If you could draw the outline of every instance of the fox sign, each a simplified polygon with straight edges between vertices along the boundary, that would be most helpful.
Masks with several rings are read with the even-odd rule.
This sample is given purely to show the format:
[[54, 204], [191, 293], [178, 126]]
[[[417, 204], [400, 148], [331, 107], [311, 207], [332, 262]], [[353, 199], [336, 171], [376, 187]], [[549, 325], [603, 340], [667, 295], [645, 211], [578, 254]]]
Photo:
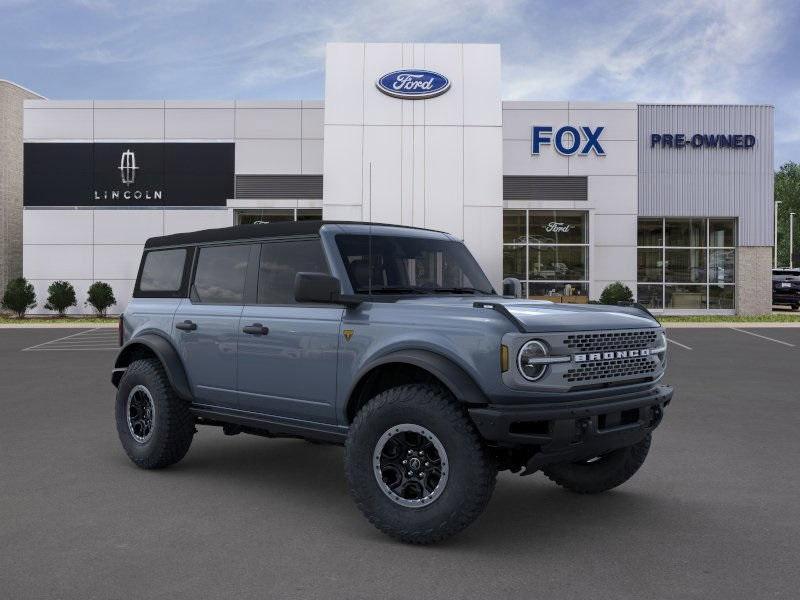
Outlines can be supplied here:
[[604, 156], [605, 152], [600, 142], [600, 137], [605, 127], [576, 126], [566, 125], [561, 127], [553, 134], [553, 126], [532, 125], [531, 133], [531, 155], [539, 155], [542, 145], [553, 145], [557, 152], [566, 156], [571, 156], [577, 154], [585, 156], [593, 152], [599, 156]]

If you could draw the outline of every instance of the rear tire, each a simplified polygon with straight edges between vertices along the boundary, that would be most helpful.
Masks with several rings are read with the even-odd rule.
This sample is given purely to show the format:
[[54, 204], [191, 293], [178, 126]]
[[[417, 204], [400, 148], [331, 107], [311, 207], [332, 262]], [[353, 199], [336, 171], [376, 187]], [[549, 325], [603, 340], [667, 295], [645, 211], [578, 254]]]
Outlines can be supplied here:
[[582, 494], [593, 494], [603, 492], [618, 486], [630, 479], [641, 467], [648, 453], [651, 443], [651, 434], [648, 434], [644, 439], [633, 445], [615, 450], [609, 453], [587, 461], [553, 464], [542, 468], [543, 473], [551, 480], [557, 484], [571, 491]]
[[345, 448], [345, 469], [350, 491], [358, 507], [371, 523], [381, 531], [401, 541], [416, 544], [430, 544], [449, 538], [467, 527], [483, 512], [494, 490], [497, 470], [463, 407], [446, 390], [431, 384], [411, 384], [393, 388], [374, 397], [359, 412], [350, 429]]
[[161, 363], [155, 359], [141, 359], [133, 362], [129, 365], [119, 383], [116, 401], [116, 426], [121, 443], [129, 458], [138, 466], [145, 469], [160, 469], [176, 463], [184, 457], [190, 447], [195, 430], [193, 417], [189, 411], [188, 403], [178, 398], [171, 386]]

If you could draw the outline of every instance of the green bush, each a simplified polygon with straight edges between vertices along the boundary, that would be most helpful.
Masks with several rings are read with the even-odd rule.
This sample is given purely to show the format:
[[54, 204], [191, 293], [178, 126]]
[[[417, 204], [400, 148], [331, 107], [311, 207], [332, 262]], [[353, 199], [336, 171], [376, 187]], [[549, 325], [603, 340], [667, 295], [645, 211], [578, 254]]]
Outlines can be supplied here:
[[4, 308], [17, 314], [18, 318], [23, 318], [28, 309], [36, 307], [36, 295], [33, 286], [25, 278], [21, 277], [9, 282], [3, 295], [0, 305]]
[[619, 302], [633, 302], [633, 294], [631, 290], [621, 282], [617, 281], [608, 285], [603, 291], [600, 297], [600, 304], [615, 305]]
[[71, 283], [64, 281], [54, 281], [48, 288], [48, 296], [45, 308], [49, 310], [57, 311], [59, 317], [64, 317], [67, 309], [77, 304], [75, 290]]
[[117, 303], [114, 296], [113, 291], [110, 285], [104, 282], [95, 282], [88, 288], [88, 294], [87, 303], [91, 305], [101, 317], [105, 317], [109, 307]]

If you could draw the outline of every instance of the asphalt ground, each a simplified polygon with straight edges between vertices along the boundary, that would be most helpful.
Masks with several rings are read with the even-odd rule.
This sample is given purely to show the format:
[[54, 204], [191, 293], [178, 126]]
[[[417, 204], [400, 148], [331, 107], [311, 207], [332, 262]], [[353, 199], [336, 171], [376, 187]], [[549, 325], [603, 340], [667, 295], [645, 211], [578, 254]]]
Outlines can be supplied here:
[[126, 598], [350, 598], [496, 598], [723, 599], [797, 598], [800, 594], [800, 405], [797, 382], [800, 356], [800, 329], [672, 329], [667, 380], [676, 390], [643, 469], [627, 484], [601, 496], [578, 496], [560, 489], [539, 474], [527, 477], [501, 473], [493, 500], [480, 520], [453, 540], [431, 547], [404, 546], [380, 534], [361, 516], [346, 491], [341, 448], [289, 440], [272, 440], [246, 435], [226, 437], [216, 428], [201, 428], [187, 457], [173, 468], [149, 472], [137, 469], [122, 452], [115, 430], [110, 376], [115, 331], [0, 330], [0, 598]]

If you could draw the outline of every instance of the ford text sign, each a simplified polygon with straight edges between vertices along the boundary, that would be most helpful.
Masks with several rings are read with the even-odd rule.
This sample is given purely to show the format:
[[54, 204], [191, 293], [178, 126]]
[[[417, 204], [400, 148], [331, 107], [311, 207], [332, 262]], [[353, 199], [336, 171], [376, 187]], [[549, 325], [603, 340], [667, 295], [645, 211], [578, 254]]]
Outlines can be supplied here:
[[567, 156], [578, 154], [586, 156], [592, 151], [599, 156], [604, 156], [605, 152], [600, 142], [600, 137], [604, 129], [603, 126], [594, 127], [586, 126], [562, 126], [553, 133], [553, 127], [547, 126], [533, 125], [531, 139], [532, 143], [531, 148], [532, 155], [539, 155], [541, 146], [552, 144], [558, 153]]
[[391, 72], [380, 77], [376, 83], [377, 88], [385, 94], [402, 99], [424, 99], [436, 97], [446, 92], [450, 86], [450, 82], [447, 77], [436, 72], [425, 70], [410, 69]]

